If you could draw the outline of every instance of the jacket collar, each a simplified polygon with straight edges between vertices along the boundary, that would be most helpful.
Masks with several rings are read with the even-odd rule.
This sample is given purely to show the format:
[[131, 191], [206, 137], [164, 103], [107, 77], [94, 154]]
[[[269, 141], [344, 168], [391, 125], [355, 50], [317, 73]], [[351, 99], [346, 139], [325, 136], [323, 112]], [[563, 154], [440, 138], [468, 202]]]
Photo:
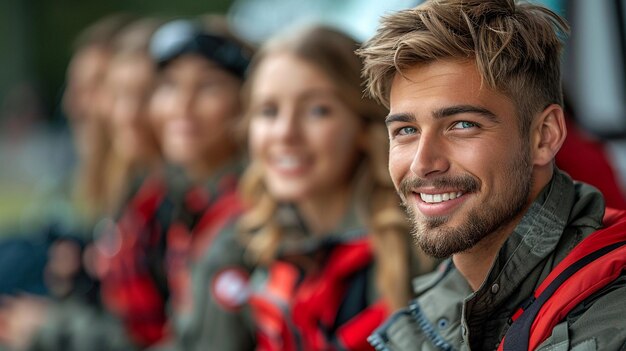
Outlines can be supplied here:
[[[565, 241], [569, 241], [568, 246], [573, 246], [583, 238], [579, 230], [566, 230], [567, 226], [585, 224], [591, 232], [600, 228], [604, 205], [600, 195], [585, 185], [576, 184], [563, 172], [556, 170], [552, 179], [535, 200], [500, 250], [486, 279], [478, 290], [465, 299], [462, 314], [468, 330], [470, 344], [475, 340], [500, 340], [504, 329], [494, 327], [506, 325], [506, 321], [513, 313], [534, 290], [548, 273], [555, 263], [553, 254], [559, 245], [563, 245], [563, 237], [568, 236]], [[488, 345], [471, 345], [480, 348]]]

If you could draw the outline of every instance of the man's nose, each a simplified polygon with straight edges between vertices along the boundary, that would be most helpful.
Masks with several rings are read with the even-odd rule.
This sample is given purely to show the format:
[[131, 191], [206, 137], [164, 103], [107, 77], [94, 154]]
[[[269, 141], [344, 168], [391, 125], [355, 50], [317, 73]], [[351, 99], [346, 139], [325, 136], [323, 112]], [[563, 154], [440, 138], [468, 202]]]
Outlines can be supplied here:
[[444, 173], [449, 169], [450, 165], [443, 137], [432, 133], [422, 133], [418, 142], [418, 145], [411, 164], [410, 169], [414, 174], [422, 178], [427, 178], [427, 177]]

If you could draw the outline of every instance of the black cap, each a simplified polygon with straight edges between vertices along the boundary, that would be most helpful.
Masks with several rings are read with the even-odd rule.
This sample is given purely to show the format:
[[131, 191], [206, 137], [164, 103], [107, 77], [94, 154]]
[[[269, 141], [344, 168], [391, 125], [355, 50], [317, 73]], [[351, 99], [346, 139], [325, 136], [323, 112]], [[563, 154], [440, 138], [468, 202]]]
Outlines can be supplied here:
[[173, 60], [178, 57], [185, 54], [198, 54], [219, 65], [239, 78], [243, 78], [251, 59], [251, 52], [240, 44], [231, 39], [204, 30], [199, 24], [188, 20], [176, 20], [165, 24], [158, 29], [151, 38], [149, 51], [151, 56], [158, 66], [160, 70]]

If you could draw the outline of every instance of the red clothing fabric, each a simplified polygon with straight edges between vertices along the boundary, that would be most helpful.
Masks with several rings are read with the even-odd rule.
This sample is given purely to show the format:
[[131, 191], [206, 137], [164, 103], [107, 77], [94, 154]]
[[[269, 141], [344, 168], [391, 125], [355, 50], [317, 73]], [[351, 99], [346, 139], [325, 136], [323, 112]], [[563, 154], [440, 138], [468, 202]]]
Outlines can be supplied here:
[[134, 342], [141, 347], [150, 346], [168, 337], [167, 313], [168, 305], [179, 310], [184, 309], [191, 293], [189, 263], [203, 254], [211, 244], [216, 232], [242, 210], [236, 190], [238, 176], [234, 173], [223, 176], [218, 184], [193, 187], [187, 190], [179, 204], [173, 199], [163, 179], [155, 178], [148, 179], [127, 206], [114, 227], [106, 233], [97, 245], [101, 248], [99, 262], [103, 303], [108, 309], [121, 318]]
[[[189, 309], [193, 308], [192, 303], [193, 299], [192, 294], [190, 264], [201, 258], [206, 252], [221, 229], [235, 217], [240, 214], [242, 207], [234, 182], [211, 199], [203, 207], [202, 214], [193, 226], [187, 226], [180, 222], [174, 223], [167, 234], [166, 270], [170, 291], [170, 298], [172, 307], [178, 314], [189, 313]], [[197, 188], [188, 193], [201, 192], [206, 195], [205, 189]]]
[[166, 334], [165, 295], [155, 283], [152, 270], [153, 266], [150, 255], [158, 249], [162, 234], [162, 229], [157, 218], [158, 209], [166, 199], [166, 186], [161, 178], [155, 177], [146, 180], [132, 200], [128, 204], [117, 222], [108, 229], [96, 243], [99, 254], [98, 262], [103, 304], [112, 312], [121, 318], [134, 342], [141, 346], [147, 346], [163, 338]]
[[[257, 328], [257, 350], [268, 351], [373, 350], [366, 340], [368, 335], [385, 319], [388, 313], [386, 305], [380, 302], [364, 306], [354, 313], [340, 316], [342, 304], [351, 302], [348, 297], [355, 298], [348, 290], [355, 288], [354, 281], [359, 274], [367, 275], [372, 263], [372, 253], [367, 238], [336, 245], [327, 253], [327, 257], [317, 271], [305, 273], [294, 264], [281, 260], [274, 262], [268, 270], [268, 277], [264, 287], [253, 293], [250, 300]], [[367, 291], [360, 291], [356, 295], [365, 302]]]
[[557, 324], [564, 320], [573, 309], [595, 293], [610, 284], [621, 275], [626, 266], [626, 211], [612, 209], [608, 208], [606, 212], [603, 223], [605, 228], [597, 231], [578, 244], [550, 273], [534, 293], [533, 302], [524, 308], [520, 308], [512, 318], [514, 322], [497, 350], [534, 350], [549, 337]]
[[626, 198], [619, 184], [619, 180], [606, 154], [603, 144], [585, 135], [569, 118], [565, 118], [568, 131], [567, 137], [561, 149], [556, 157], [556, 162], [558, 167], [566, 172], [574, 179], [593, 185], [601, 191], [605, 198], [607, 206], [622, 209], [626, 209]]

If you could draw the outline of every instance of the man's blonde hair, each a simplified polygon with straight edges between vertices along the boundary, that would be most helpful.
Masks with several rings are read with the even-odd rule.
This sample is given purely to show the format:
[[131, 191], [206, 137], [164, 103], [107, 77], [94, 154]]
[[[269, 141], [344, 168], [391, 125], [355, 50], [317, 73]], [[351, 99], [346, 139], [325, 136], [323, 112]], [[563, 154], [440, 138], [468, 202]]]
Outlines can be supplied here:
[[415, 8], [402, 11], [383, 17], [377, 33], [357, 52], [365, 59], [363, 72], [369, 94], [388, 107], [391, 84], [395, 75], [415, 65], [427, 64], [442, 59], [456, 59], [474, 61], [484, 84], [508, 97], [514, 102], [519, 116], [522, 135], [526, 135], [534, 115], [552, 103], [562, 105], [562, 96], [560, 66], [561, 40], [569, 30], [567, 23], [559, 16], [547, 8], [526, 3], [516, 4], [514, 0], [430, 0]]

